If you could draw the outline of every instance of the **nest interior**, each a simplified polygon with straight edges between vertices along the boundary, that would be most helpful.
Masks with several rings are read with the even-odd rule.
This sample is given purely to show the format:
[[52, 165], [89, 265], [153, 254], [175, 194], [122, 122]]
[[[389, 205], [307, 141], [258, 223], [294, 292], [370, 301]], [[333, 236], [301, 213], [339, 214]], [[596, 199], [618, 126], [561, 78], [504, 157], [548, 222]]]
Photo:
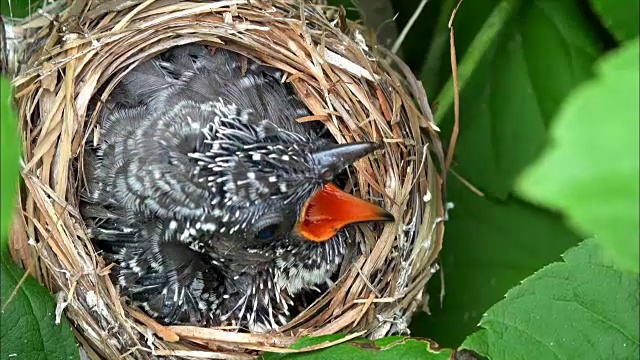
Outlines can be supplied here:
[[[345, 19], [340, 9], [292, 0], [266, 1], [231, 0], [210, 2], [147, 1], [53, 2], [38, 15], [13, 25], [13, 34], [26, 41], [20, 53], [20, 68], [14, 80], [24, 150], [23, 188], [20, 195], [20, 211], [16, 213], [10, 243], [13, 257], [58, 296], [59, 311], [64, 311], [74, 327], [78, 339], [91, 358], [152, 358], [156, 356], [222, 358], [250, 358], [262, 351], [283, 351], [301, 336], [350, 333], [343, 341], [358, 335], [373, 338], [406, 331], [413, 312], [420, 306], [424, 287], [431, 276], [444, 231], [442, 178], [435, 165], [442, 160], [442, 148], [423, 87], [396, 56], [366, 40], [364, 28]], [[383, 199], [383, 204], [398, 220], [376, 230], [360, 226], [356, 232], [358, 251], [344, 263], [335, 286], [277, 333], [253, 335], [232, 330], [178, 326], [162, 326], [121, 300], [108, 276], [110, 267], [95, 252], [78, 209], [78, 195], [83, 186], [82, 163], [83, 144], [96, 122], [97, 113], [89, 110], [93, 98], [105, 99], [128, 69], [171, 47], [198, 41], [234, 51], [286, 72], [289, 81], [314, 115], [297, 121], [321, 121], [340, 144], [368, 139], [385, 143], [384, 154], [358, 161], [350, 188], [364, 199]]]

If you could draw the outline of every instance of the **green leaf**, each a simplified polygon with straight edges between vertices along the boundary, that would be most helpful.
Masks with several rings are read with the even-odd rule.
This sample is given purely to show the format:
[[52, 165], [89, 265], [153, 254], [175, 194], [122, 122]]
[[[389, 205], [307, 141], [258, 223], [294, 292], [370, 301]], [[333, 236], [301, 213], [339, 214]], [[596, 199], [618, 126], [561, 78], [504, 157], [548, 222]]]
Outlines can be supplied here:
[[48, 291], [33, 278], [28, 276], [13, 295], [15, 288], [26, 272], [4, 258], [1, 264], [2, 308], [0, 332], [1, 347], [0, 354], [1, 359], [74, 360], [79, 359], [79, 351], [72, 332], [66, 318], [62, 316], [60, 324], [55, 324], [55, 312], [56, 304]]
[[502, 298], [508, 290], [545, 265], [557, 260], [564, 251], [578, 243], [580, 239], [567, 229], [557, 216], [513, 198], [506, 201], [499, 201], [480, 197], [469, 190], [453, 178], [448, 183], [448, 198], [455, 206], [449, 213], [450, 218], [446, 224], [444, 244], [441, 254], [442, 270], [444, 274], [446, 291], [442, 307], [439, 300], [440, 273], [436, 273], [429, 283], [429, 308], [432, 315], [416, 314], [411, 325], [412, 335], [428, 337], [443, 346], [458, 347], [465, 337], [477, 329], [477, 325], [483, 313]]
[[[431, 99], [435, 99], [447, 80], [451, 81], [450, 51], [450, 38], [448, 24], [452, 13], [458, 3], [457, 1], [445, 0], [439, 10], [438, 18], [435, 22], [434, 33], [430, 40], [429, 49], [421, 69], [421, 79]], [[485, 0], [481, 1], [464, 1], [456, 13], [454, 21], [456, 53], [459, 62], [470, 51], [474, 51], [470, 49], [472, 43], [478, 44], [477, 37], [483, 40], [491, 37], [489, 32], [484, 32], [480, 35], [483, 27], [489, 26], [486, 20], [501, 9], [495, 10], [498, 5], [502, 7], [511, 7], [509, 3], [498, 0]], [[428, 7], [433, 5], [434, 1], [429, 1], [425, 11], [436, 12]], [[414, 40], [424, 42], [425, 36]]]
[[[263, 360], [322, 360], [326, 359], [339, 360], [365, 360], [369, 359], [384, 360], [414, 359], [418, 360], [430, 360], [434, 359], [447, 360], [451, 358], [455, 352], [450, 349], [438, 349], [436, 345], [430, 341], [421, 339], [396, 336], [373, 341], [365, 339], [356, 339], [316, 351], [285, 354], [276, 354], [270, 353], [263, 356]], [[303, 338], [291, 348], [298, 349], [340, 339], [345, 335], [329, 335], [315, 338]]]
[[[594, 35], [579, 7], [574, 1], [540, 0], [516, 2], [510, 5], [512, 17], [502, 21], [506, 23], [490, 47], [477, 47], [483, 51], [483, 56], [471, 51], [474, 45], [470, 45], [469, 52], [458, 62], [462, 64], [469, 58], [478, 63], [465, 66], [474, 70], [461, 92], [460, 133], [454, 159], [457, 164], [455, 169], [477, 187], [495, 197], [505, 199], [512, 189], [514, 178], [539, 155], [545, 145], [547, 126], [564, 98], [577, 85], [592, 75], [592, 65], [599, 53]], [[452, 107], [441, 109], [436, 103], [438, 117], [446, 118], [443, 127], [445, 140], [452, 126]], [[483, 30], [476, 36], [481, 42], [486, 35]], [[488, 31], [493, 31], [493, 27], [487, 27]]]
[[639, 0], [589, 0], [594, 11], [600, 18], [605, 27], [620, 41], [624, 41], [632, 39], [639, 35]]
[[508, 292], [505, 299], [491, 308], [483, 318], [480, 324], [484, 329], [475, 333], [466, 340], [462, 347], [474, 350], [494, 360], [507, 359], [529, 359], [535, 353], [535, 359], [639, 359], [638, 304], [638, 279], [629, 273], [621, 272], [602, 260], [599, 246], [589, 240], [570, 250], [564, 255], [564, 262], [551, 264], [526, 280], [522, 284]]
[[18, 18], [24, 18], [28, 16], [35, 11], [37, 7], [41, 6], [41, 1], [35, 0], [0, 0], [0, 14], [7, 16]]
[[594, 235], [621, 267], [637, 273], [639, 265], [638, 239], [639, 235], [639, 145], [638, 135], [639, 129], [639, 46], [637, 37], [621, 49], [603, 59], [597, 66], [597, 77], [575, 91], [567, 100], [557, 117], [551, 132], [552, 143], [541, 159], [524, 174], [519, 184], [521, 192], [534, 201], [564, 212], [572, 225], [588, 236]]
[[1, 251], [4, 255], [7, 250], [7, 246], [6, 242], [9, 226], [13, 211], [15, 194], [17, 187], [19, 172], [20, 143], [15, 114], [13, 110], [13, 94], [11, 84], [5, 77], [0, 78], [0, 102], [0, 114], [2, 121], [0, 121], [0, 162], [1, 172], [0, 187], [2, 198], [0, 209], [0, 235], [2, 239]]
[[[463, 89], [469, 78], [473, 73], [488, 49], [494, 42], [512, 13], [514, 8], [514, 4], [508, 1], [504, 1], [498, 4], [483, 25], [478, 34], [468, 48], [463, 61], [457, 65], [458, 89]], [[449, 77], [449, 81], [439, 94], [435, 101], [439, 109], [436, 113], [435, 119], [436, 123], [440, 123], [451, 107], [454, 103], [454, 88], [453, 79]]]

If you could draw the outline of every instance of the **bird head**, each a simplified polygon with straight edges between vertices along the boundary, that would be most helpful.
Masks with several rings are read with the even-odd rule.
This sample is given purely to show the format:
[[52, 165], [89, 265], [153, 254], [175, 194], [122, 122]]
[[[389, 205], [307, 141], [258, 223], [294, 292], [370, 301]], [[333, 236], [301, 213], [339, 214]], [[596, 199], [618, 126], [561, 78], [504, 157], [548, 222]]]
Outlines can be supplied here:
[[295, 132], [279, 127], [269, 121], [256, 118], [251, 111], [243, 111], [231, 104], [221, 102], [207, 104], [208, 123], [202, 130], [202, 135], [194, 152], [189, 154], [196, 167], [194, 174], [198, 182], [205, 183], [210, 190], [209, 227], [227, 241], [239, 246], [268, 247], [279, 241], [290, 243], [294, 241], [324, 242], [333, 238], [342, 229], [351, 224], [375, 221], [393, 221], [393, 216], [381, 207], [345, 192], [333, 183], [334, 177], [349, 165], [381, 148], [379, 144], [364, 142], [348, 144], [336, 144], [321, 138]]

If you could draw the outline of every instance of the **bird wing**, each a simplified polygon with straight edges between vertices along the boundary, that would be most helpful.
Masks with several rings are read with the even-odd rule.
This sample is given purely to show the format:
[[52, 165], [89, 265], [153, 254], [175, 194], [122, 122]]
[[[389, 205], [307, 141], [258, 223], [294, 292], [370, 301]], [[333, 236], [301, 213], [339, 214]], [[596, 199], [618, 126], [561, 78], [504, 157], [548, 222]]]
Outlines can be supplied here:
[[283, 72], [272, 67], [264, 66], [253, 60], [237, 53], [218, 48], [213, 53], [206, 47], [202, 45], [189, 45], [174, 48], [167, 53], [165, 60], [172, 65], [174, 73], [178, 74], [183, 83], [163, 105], [170, 107], [186, 99], [198, 102], [206, 102], [222, 100], [227, 103], [234, 104], [242, 109], [251, 109], [256, 117], [260, 119], [267, 119], [280, 128], [299, 134], [309, 134], [313, 127], [299, 123], [294, 119], [310, 115], [309, 111], [292, 89], [290, 85], [282, 82]]
[[101, 122], [108, 121], [109, 117], [114, 111], [141, 107], [153, 109], [153, 104], [161, 103], [164, 98], [171, 95], [182, 83], [176, 74], [172, 72], [173, 66], [157, 57], [136, 65], [125, 75], [109, 96], [101, 113]]
[[[141, 225], [138, 232], [127, 237], [120, 236], [115, 240], [109, 241], [104, 229], [98, 235], [102, 239], [101, 246], [107, 260], [119, 264], [112, 271], [117, 284], [131, 299], [164, 323], [206, 324], [212, 320], [210, 312], [215, 309], [209, 308], [221, 291], [221, 275], [215, 266], [211, 266], [206, 256], [179, 243], [148, 241], [152, 239], [162, 237], [163, 228], [151, 221]], [[209, 303], [202, 301], [208, 299]]]
[[274, 68], [262, 65], [254, 60], [234, 52], [219, 48], [213, 51], [201, 44], [190, 44], [172, 48], [164, 53], [137, 65], [130, 70], [112, 92], [101, 114], [101, 122], [108, 122], [109, 117], [114, 111], [131, 108], [144, 107], [147, 113], [164, 112], [185, 101], [193, 101], [197, 103], [207, 103], [221, 100], [235, 105], [242, 109], [251, 109], [257, 118], [270, 120], [278, 127], [291, 132], [313, 136], [325, 129], [320, 123], [302, 124], [294, 120], [312, 114], [289, 85], [282, 82], [283, 72]]

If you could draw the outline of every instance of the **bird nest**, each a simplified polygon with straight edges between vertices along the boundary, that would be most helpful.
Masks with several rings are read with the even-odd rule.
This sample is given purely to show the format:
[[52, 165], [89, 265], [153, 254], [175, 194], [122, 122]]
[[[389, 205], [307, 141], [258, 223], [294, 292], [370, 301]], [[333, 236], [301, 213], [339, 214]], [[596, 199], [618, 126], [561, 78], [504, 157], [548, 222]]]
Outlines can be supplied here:
[[[424, 89], [398, 57], [366, 40], [366, 31], [357, 24], [346, 20], [341, 9], [293, 0], [252, 1], [240, 0], [196, 2], [156, 1], [87, 1], [55, 2], [28, 19], [13, 24], [11, 36], [25, 42], [8, 39], [10, 53], [20, 63], [12, 65], [24, 152], [23, 186], [20, 195], [20, 212], [15, 215], [10, 242], [12, 255], [56, 296], [59, 311], [67, 315], [81, 344], [91, 358], [153, 358], [157, 356], [232, 359], [250, 358], [264, 352], [306, 351], [328, 346], [333, 342], [299, 350], [286, 349], [301, 337], [340, 333], [351, 334], [340, 342], [359, 336], [374, 338], [406, 332], [412, 313], [421, 305], [424, 287], [434, 271], [443, 236], [443, 203], [442, 178], [434, 164], [442, 160], [442, 149]], [[285, 72], [287, 80], [313, 114], [297, 121], [321, 121], [339, 143], [369, 140], [385, 143], [383, 152], [355, 163], [348, 190], [365, 199], [376, 199], [395, 216], [396, 222], [356, 228], [354, 252], [344, 260], [334, 286], [279, 331], [265, 334], [249, 333], [234, 329], [160, 325], [120, 297], [110, 279], [111, 266], [96, 253], [78, 209], [79, 195], [84, 185], [82, 156], [85, 143], [96, 123], [98, 111], [90, 111], [94, 99], [105, 99], [125, 73], [142, 61], [175, 46], [195, 42], [228, 49]]]

